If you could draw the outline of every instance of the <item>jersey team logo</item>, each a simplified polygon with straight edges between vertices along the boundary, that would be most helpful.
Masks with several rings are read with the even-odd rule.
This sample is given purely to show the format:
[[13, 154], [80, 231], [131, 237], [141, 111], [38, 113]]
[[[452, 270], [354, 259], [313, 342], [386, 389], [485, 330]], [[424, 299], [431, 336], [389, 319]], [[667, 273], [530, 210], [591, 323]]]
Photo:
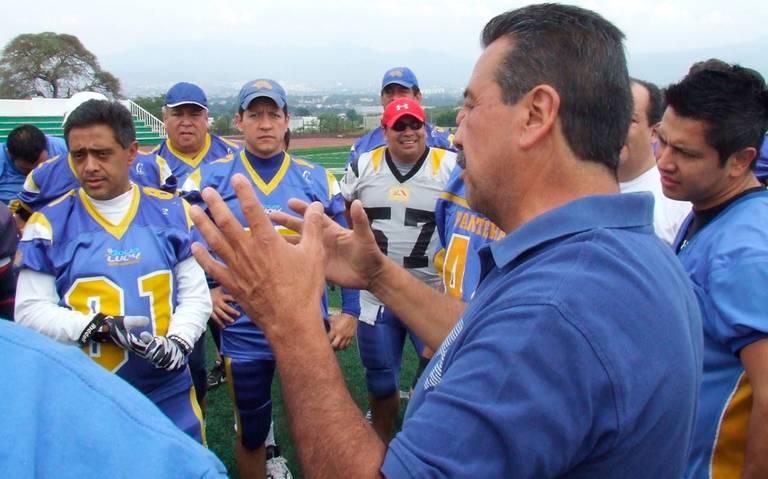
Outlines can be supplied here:
[[396, 186], [389, 189], [388, 197], [390, 201], [407, 202], [409, 201], [410, 193], [410, 189], [406, 187], [402, 186]]
[[106, 258], [108, 266], [120, 266], [139, 263], [142, 251], [139, 248], [135, 247], [133, 248], [124, 249], [112, 248], [107, 248], [106, 253]]

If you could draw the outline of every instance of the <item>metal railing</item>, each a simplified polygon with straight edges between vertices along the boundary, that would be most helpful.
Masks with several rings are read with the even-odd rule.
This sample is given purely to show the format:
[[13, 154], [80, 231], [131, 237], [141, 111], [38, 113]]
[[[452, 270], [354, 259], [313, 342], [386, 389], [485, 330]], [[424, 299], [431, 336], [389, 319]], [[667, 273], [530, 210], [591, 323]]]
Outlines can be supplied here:
[[167, 136], [163, 122], [137, 104], [130, 100], [126, 100], [132, 115], [137, 117], [142, 121], [155, 133], [164, 138]]

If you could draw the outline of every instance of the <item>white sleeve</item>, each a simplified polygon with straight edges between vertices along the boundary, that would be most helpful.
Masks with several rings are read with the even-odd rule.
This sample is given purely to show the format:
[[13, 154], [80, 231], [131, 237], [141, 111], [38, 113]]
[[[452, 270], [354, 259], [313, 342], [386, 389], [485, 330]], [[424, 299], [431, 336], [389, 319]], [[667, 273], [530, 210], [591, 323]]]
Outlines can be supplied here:
[[178, 287], [177, 306], [173, 314], [167, 335], [177, 335], [193, 346], [205, 330], [208, 319], [212, 312], [212, 304], [209, 291], [204, 272], [193, 256], [175, 265], [175, 271]]
[[358, 187], [359, 179], [357, 175], [354, 172], [351, 167], [348, 167], [342, 180], [340, 184], [340, 190], [342, 195], [347, 202], [351, 202], [358, 197], [357, 191]]
[[86, 315], [59, 305], [59, 296], [56, 289], [55, 276], [27, 269], [22, 269], [18, 277], [15, 304], [15, 322], [46, 335], [58, 341], [69, 344], [76, 344], [82, 333], [92, 320], [93, 315]]

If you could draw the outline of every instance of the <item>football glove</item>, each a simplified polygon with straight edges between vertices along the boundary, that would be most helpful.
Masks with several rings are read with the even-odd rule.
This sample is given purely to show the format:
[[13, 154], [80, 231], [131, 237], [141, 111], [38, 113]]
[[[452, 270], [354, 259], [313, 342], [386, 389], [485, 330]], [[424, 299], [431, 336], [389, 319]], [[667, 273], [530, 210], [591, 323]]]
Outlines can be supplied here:
[[78, 341], [83, 345], [87, 344], [89, 341], [104, 342], [112, 341], [121, 348], [128, 350], [134, 350], [145, 345], [130, 331], [133, 329], [146, 327], [149, 323], [149, 318], [142, 316], [123, 316], [105, 315], [99, 312], [86, 327], [83, 331]]
[[143, 344], [141, 350], [136, 353], [150, 362], [157, 368], [172, 371], [178, 370], [186, 366], [187, 362], [187, 356], [192, 352], [192, 346], [180, 337], [174, 335], [168, 336], [153, 336], [148, 332], [141, 332], [140, 339]]

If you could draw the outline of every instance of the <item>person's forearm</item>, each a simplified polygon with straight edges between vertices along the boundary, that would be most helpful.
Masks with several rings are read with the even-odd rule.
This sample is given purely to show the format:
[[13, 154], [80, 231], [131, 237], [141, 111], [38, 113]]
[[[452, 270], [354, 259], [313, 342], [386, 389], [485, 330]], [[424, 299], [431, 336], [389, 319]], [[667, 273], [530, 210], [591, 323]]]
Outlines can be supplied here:
[[292, 331], [283, 338], [267, 335], [275, 356], [290, 427], [305, 473], [310, 477], [380, 477], [379, 470], [384, 459], [386, 448], [372, 428], [365, 420], [350, 395], [331, 347], [326, 339], [321, 321], [313, 319], [321, 317], [319, 309], [301, 320], [306, 326], [297, 331]]
[[741, 477], [744, 479], [755, 479], [768, 477], [768, 401], [754, 396], [749, 422], [747, 436], [747, 441], [744, 464]]
[[194, 258], [190, 257], [178, 264], [175, 269], [178, 287], [177, 300], [178, 304], [173, 314], [167, 335], [179, 335], [190, 344], [195, 344], [204, 331], [209, 317], [212, 311], [212, 303], [205, 274]]
[[405, 269], [397, 265], [389, 259], [383, 261], [379, 272], [371, 284], [370, 291], [390, 309], [429, 347], [434, 350], [438, 349], [440, 345], [456, 323], [463, 312], [466, 304], [429, 286], [412, 275]]

